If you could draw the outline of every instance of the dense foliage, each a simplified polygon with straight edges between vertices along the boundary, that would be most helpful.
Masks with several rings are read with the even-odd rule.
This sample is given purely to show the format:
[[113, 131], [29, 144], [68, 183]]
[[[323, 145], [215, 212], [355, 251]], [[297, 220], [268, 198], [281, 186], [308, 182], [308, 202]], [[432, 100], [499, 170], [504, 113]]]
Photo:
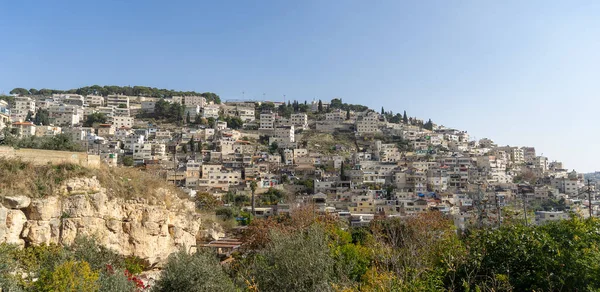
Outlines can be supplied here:
[[[0, 245], [0, 286], [10, 291], [140, 291], [144, 290], [163, 291], [564, 291], [597, 291], [600, 286], [600, 220], [575, 218], [539, 226], [508, 224], [499, 228], [472, 229], [465, 234], [456, 232], [451, 220], [438, 212], [429, 212], [406, 218], [376, 219], [366, 227], [350, 227], [333, 217], [319, 215], [309, 208], [301, 208], [289, 215], [252, 220], [242, 238], [246, 243], [230, 265], [220, 265], [216, 255], [205, 249], [193, 254], [181, 251], [170, 256], [161, 273], [161, 278], [150, 288], [143, 286], [133, 274], [148, 268], [138, 259], [125, 259], [85, 238], [78, 238], [73, 245], [66, 247], [54, 246], [27, 247], [21, 250], [9, 245]], [[220, 215], [231, 216], [230, 212], [220, 211]]]
[[108, 119], [107, 116], [101, 113], [91, 113], [93, 114], [89, 114], [83, 124], [86, 127], [90, 127], [95, 126], [98, 124], [104, 124], [106, 123]]
[[129, 291], [138, 291], [140, 280], [131, 272], [126, 269], [135, 269], [137, 274], [143, 269], [132, 265], [127, 266], [125, 262], [140, 261], [122, 257], [107, 249], [97, 245], [93, 238], [77, 237], [72, 245], [64, 247], [56, 245], [31, 246], [20, 250], [14, 246], [4, 244], [0, 244], [0, 288], [9, 291]]
[[11, 146], [15, 148], [20, 148], [41, 149], [48, 150], [67, 151], [82, 152], [86, 150], [78, 143], [74, 142], [71, 136], [67, 134], [59, 134], [52, 136], [44, 136], [40, 137], [36, 136], [31, 136], [20, 138], [14, 133], [10, 131], [7, 127], [4, 132], [4, 139], [0, 140], [0, 145], [4, 145]]

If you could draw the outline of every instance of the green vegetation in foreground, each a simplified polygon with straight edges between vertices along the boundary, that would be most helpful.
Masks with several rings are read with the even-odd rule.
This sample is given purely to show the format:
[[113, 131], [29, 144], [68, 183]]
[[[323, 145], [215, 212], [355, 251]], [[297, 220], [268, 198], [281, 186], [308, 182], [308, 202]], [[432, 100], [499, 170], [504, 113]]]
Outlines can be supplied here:
[[109, 250], [95, 245], [92, 239], [78, 238], [72, 246], [52, 246], [27, 247], [21, 250], [6, 244], [0, 245], [0, 286], [9, 291], [350, 291], [595, 291], [600, 289], [598, 278], [600, 271], [600, 220], [576, 218], [540, 226], [508, 225], [498, 229], [475, 229], [462, 236], [457, 235], [450, 220], [435, 212], [424, 213], [410, 218], [380, 219], [373, 221], [369, 227], [349, 228], [333, 218], [315, 217], [310, 209], [299, 209], [292, 216], [253, 220], [246, 232], [244, 249], [235, 255], [236, 260], [229, 265], [220, 265], [216, 255], [206, 250], [191, 255], [183, 251], [171, 254], [154, 287], [145, 287], [135, 280], [135, 274], [148, 268], [141, 259], [120, 257]]

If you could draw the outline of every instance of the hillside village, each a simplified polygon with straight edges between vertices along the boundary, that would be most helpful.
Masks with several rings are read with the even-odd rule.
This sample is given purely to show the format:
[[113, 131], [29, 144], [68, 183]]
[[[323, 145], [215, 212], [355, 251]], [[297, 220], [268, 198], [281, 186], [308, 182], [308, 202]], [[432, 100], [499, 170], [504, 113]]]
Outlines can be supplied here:
[[301, 204], [312, 204], [321, 212], [345, 218], [354, 226], [366, 225], [377, 216], [405, 216], [435, 209], [452, 216], [457, 227], [466, 228], [469, 224], [492, 225], [527, 215], [532, 224], [568, 218], [574, 213], [586, 217], [597, 213], [598, 203], [595, 198], [595, 185], [589, 185], [583, 175], [552, 159], [539, 154], [534, 147], [497, 145], [492, 139], [473, 140], [466, 130], [447, 127], [403, 114], [370, 109], [364, 106], [343, 103], [342, 99], [303, 101], [222, 101], [215, 93], [175, 93], [151, 91], [125, 92], [109, 87], [97, 87], [103, 90], [88, 89], [75, 93], [14, 89], [13, 95], [0, 97], [0, 145], [24, 148], [48, 148], [56, 150], [83, 151], [100, 156], [102, 162], [113, 167], [138, 167], [182, 188], [191, 195], [209, 193], [223, 205], [240, 204], [246, 212], [254, 211], [256, 218], [291, 212]]

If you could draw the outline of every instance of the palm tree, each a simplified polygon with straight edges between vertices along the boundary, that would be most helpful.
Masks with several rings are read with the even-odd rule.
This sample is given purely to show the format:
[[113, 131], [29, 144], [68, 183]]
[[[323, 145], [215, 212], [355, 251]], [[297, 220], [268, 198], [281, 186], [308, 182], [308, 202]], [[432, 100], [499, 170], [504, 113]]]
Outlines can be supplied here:
[[255, 192], [257, 188], [257, 182], [254, 180], [252, 180], [250, 184], [250, 186], [252, 194], [251, 201], [252, 215], [255, 216]]

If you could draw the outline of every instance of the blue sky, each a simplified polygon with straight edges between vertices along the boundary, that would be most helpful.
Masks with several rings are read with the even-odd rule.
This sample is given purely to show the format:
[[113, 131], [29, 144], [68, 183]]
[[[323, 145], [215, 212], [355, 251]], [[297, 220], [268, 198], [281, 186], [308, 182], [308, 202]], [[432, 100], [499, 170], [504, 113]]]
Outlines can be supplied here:
[[594, 129], [598, 121], [600, 82], [600, 1], [334, 1], [175, 1], [0, 1], [0, 92], [8, 93], [13, 87], [66, 89], [89, 85], [142, 85], [183, 90], [214, 91], [226, 99], [261, 97], [269, 99], [329, 100], [339, 96], [346, 102], [359, 103], [396, 112], [406, 110], [410, 115], [466, 130], [477, 138], [489, 137], [501, 144], [535, 146], [538, 152], [580, 171], [599, 170], [596, 149], [600, 148], [600, 138]]

